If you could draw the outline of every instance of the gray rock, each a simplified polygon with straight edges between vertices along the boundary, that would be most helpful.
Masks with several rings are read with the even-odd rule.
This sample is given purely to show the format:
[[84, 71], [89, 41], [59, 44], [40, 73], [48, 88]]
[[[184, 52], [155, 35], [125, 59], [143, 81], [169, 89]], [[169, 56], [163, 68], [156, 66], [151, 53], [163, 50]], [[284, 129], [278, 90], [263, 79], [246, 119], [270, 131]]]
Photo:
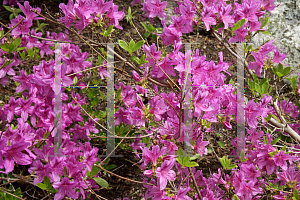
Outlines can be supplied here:
[[[270, 32], [272, 36], [267, 35], [259, 33], [253, 38], [252, 42], [254, 43], [254, 47], [258, 47], [264, 43], [262, 42], [270, 39], [274, 40], [273, 46], [274, 45], [279, 48], [279, 53], [289, 53], [286, 58], [283, 62], [288, 65], [291, 66], [292, 70], [299, 67], [300, 61], [300, 0], [276, 0], [275, 4], [279, 6], [274, 9], [271, 13], [270, 20], [268, 25], [264, 27]], [[295, 71], [297, 72], [292, 73], [289, 77], [295, 75], [300, 72], [300, 70]], [[269, 56], [273, 56], [275, 54], [270, 52]], [[267, 12], [266, 15], [270, 15]]]

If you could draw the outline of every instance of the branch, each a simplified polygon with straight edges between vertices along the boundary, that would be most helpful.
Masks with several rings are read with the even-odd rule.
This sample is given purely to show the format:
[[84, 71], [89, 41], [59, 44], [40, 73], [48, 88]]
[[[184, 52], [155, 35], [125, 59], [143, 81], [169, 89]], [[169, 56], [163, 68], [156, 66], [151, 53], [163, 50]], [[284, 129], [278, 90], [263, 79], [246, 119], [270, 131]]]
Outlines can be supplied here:
[[5, 34], [0, 38], [0, 41], [5, 37], [14, 29], [25, 19], [23, 18], [14, 26]]
[[202, 196], [199, 189], [196, 181], [193, 173], [191, 168], [189, 167], [188, 166], [189, 170], [190, 174], [191, 174], [194, 185], [198, 194], [198, 197], [201, 199], [199, 200], [203, 200]]
[[113, 173], [114, 172], [111, 172], [105, 169], [100, 165], [94, 165], [101, 169], [110, 174], [125, 180], [130, 181], [132, 182], [137, 183], [155, 186], [154, 184], [137, 181], [127, 178], [123, 177]]

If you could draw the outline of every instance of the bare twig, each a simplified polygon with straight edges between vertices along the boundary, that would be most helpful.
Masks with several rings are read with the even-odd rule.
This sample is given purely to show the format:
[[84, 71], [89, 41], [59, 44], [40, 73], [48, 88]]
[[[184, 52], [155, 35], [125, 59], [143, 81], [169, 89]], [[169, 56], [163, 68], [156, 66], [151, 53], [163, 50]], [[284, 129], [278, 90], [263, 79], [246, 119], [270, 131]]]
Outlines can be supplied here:
[[155, 186], [155, 185], [150, 183], [137, 181], [127, 178], [120, 176], [105, 169], [100, 165], [94, 165], [101, 169], [112, 175], [113, 175], [122, 179], [136, 183], [142, 184]]
[[202, 196], [199, 189], [196, 181], [193, 173], [191, 168], [189, 167], [188, 167], [190, 174], [191, 174], [194, 185], [198, 194], [198, 197], [201, 199], [199, 200], [203, 200]]
[[5, 37], [14, 29], [25, 19], [23, 17], [16, 25], [11, 28], [10, 29], [10, 30], [3, 35], [0, 39], [0, 41]]

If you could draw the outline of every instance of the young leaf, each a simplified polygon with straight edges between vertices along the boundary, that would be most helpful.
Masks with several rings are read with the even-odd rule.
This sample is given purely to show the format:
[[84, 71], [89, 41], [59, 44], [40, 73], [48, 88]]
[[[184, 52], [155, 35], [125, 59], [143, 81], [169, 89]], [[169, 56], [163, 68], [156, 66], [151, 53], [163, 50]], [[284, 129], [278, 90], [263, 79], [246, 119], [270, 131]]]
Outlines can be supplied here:
[[95, 166], [92, 166], [91, 172], [89, 171], [87, 171], [86, 175], [91, 178], [93, 178], [100, 170], [101, 169]]
[[261, 29], [268, 24], [270, 17], [267, 17], [262, 24], [260, 28]]
[[268, 35], [272, 36], [271, 35], [271, 33], [267, 31], [264, 31], [260, 33], [262, 33]]
[[291, 67], [286, 67], [283, 71], [283, 75], [285, 76], [286, 75], [291, 71]]
[[200, 157], [200, 154], [196, 154], [190, 157], [191, 162], [193, 160], [195, 160]]
[[220, 147], [224, 149], [225, 148], [224, 143], [223, 141], [219, 141], [218, 143]]
[[240, 20], [236, 23], [232, 29], [232, 31], [234, 31], [240, 28], [245, 24], [246, 20], [247, 19], [242, 19]]
[[129, 44], [129, 51], [130, 49], [132, 53], [133, 51], [134, 53], [133, 48], [135, 44], [135, 42], [133, 40], [132, 38]]
[[129, 48], [126, 42], [122, 40], [118, 40], [118, 42], [121, 47], [122, 48], [127, 51], [129, 51]]
[[131, 47], [132, 52], [133, 52], [139, 49], [143, 46], [144, 42], [142, 39], [141, 41], [137, 42], [133, 47], [132, 49]]
[[96, 178], [92, 178], [102, 187], [105, 188], [109, 186], [109, 185], [106, 180], [103, 179], [98, 177], [94, 177]]
[[185, 163], [184, 166], [187, 167], [191, 167], [200, 166], [195, 162], [187, 162], [189, 163]]
[[46, 190], [47, 188], [47, 186], [45, 184], [41, 183], [37, 183], [37, 186], [43, 190]]
[[147, 32], [151, 33], [152, 31], [150, 27], [145, 23], [141, 22], [143, 26], [146, 30]]
[[148, 38], [151, 34], [150, 32], [145, 32], [145, 34], [143, 36], [144, 39]]

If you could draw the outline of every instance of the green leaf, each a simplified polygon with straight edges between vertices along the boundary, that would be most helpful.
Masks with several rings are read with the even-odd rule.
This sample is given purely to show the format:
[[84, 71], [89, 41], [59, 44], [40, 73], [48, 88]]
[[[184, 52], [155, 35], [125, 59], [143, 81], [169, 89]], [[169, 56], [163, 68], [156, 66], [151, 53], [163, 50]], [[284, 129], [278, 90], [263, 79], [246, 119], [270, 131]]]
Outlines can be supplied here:
[[151, 33], [152, 31], [151, 27], [149, 26], [145, 23], [141, 22], [141, 23], [146, 30], [147, 32]]
[[261, 25], [260, 29], [261, 29], [268, 24], [270, 17], [267, 17]]
[[269, 83], [268, 82], [264, 82], [266, 83], [263, 83], [261, 92], [263, 93], [261, 94], [266, 94], [268, 91], [269, 87]]
[[185, 157], [184, 158], [185, 153], [182, 148], [179, 148], [176, 155], [177, 155], [176, 159], [182, 166], [183, 168], [184, 164], [184, 161], [183, 161]]
[[277, 73], [277, 69], [274, 67], [272, 67], [273, 73], [276, 74]]
[[208, 149], [208, 153], [213, 153], [213, 149], [210, 147], [206, 148]]
[[252, 50], [252, 45], [249, 45], [247, 49], [248, 52], [251, 48]]
[[95, 97], [91, 100], [92, 107], [93, 106], [95, 106], [99, 101], [99, 97], [97, 96]]
[[266, 136], [264, 136], [264, 143], [267, 144], [268, 144], [268, 140]]
[[196, 154], [190, 157], [191, 162], [193, 160], [195, 160], [200, 157], [200, 154]]
[[291, 78], [285, 78], [289, 80], [290, 80], [292, 88], [293, 88], [293, 90], [297, 89], [297, 82], [296, 84], [298, 76], [294, 76]]
[[281, 139], [279, 138], [276, 139], [271, 142], [271, 145], [274, 145]]
[[185, 156], [187, 157], [183, 157], [183, 164], [184, 166], [189, 162], [190, 158], [191, 157]]
[[102, 187], [105, 188], [109, 186], [109, 185], [106, 180], [103, 179], [98, 177], [94, 177], [96, 178], [92, 178]]
[[73, 84], [76, 85], [78, 81], [78, 79], [76, 75], [73, 80]]
[[118, 42], [121, 47], [122, 48], [127, 51], [129, 51], [129, 48], [126, 42], [122, 40], [118, 40]]
[[224, 143], [223, 141], [219, 141], [218, 143], [220, 147], [224, 149], [225, 148]]
[[232, 29], [232, 31], [234, 31], [240, 28], [245, 24], [246, 20], [247, 19], [242, 19], [240, 20], [236, 23]]
[[[21, 197], [22, 197], [22, 192], [20, 187], [18, 188], [17, 188], [13, 194], [16, 196]], [[16, 198], [15, 197], [15, 199], [16, 199]]]
[[49, 188], [52, 186], [50, 180], [51, 179], [47, 176], [45, 176], [43, 182], [46, 187]]
[[10, 6], [2, 5], [5, 9], [11, 12], [13, 12], [12, 8]]
[[89, 178], [93, 178], [98, 172], [99, 174], [100, 168], [97, 167], [93, 165], [91, 171], [91, 172], [87, 170], [86, 176], [91, 177]]
[[224, 23], [222, 21], [221, 23], [217, 25], [214, 29], [215, 30], [217, 30], [224, 27]]
[[132, 52], [133, 52], [139, 49], [143, 46], [144, 42], [142, 39], [141, 41], [137, 42], [133, 47], [132, 49], [131, 47]]
[[292, 67], [286, 67], [283, 71], [283, 75], [286, 76], [289, 72], [290, 74], [291, 68]]
[[123, 88], [119, 87], [119, 89], [117, 91], [116, 98], [119, 99], [120, 99], [121, 89]]
[[240, 200], [238, 196], [235, 194], [234, 195], [232, 199], [233, 200]]
[[231, 169], [237, 168], [237, 165], [233, 164], [232, 165], [228, 165], [227, 168], [228, 169], [230, 170]]
[[226, 162], [227, 157], [226, 156], [222, 156], [224, 157], [220, 158], [220, 161], [224, 169], [225, 167], [226, 169], [227, 164], [227, 160]]
[[117, 165], [111, 164], [107, 165], [103, 165], [103, 168], [107, 170], [111, 170], [117, 167]]
[[130, 49], [132, 53], [133, 51], [134, 53], [133, 48], [135, 44], [135, 42], [133, 40], [132, 38], [129, 44], [129, 51]]
[[268, 117], [266, 119], [264, 116], [265, 121], [267, 122], [271, 119], [272, 115], [268, 115]]
[[148, 38], [151, 34], [150, 32], [145, 32], [145, 34], [143, 36], [144, 39]]
[[152, 37], [155, 41], [157, 39], [157, 35], [152, 34]]
[[272, 36], [271, 35], [271, 33], [267, 31], [264, 31], [260, 33], [262, 33], [268, 35]]
[[41, 183], [37, 183], [37, 186], [43, 190], [46, 190], [47, 188], [47, 186], [45, 184]]
[[242, 161], [245, 156], [245, 153], [243, 149], [242, 149], [240, 153], [240, 158]]
[[298, 200], [300, 199], [299, 191], [295, 188], [293, 192], [293, 196]]
[[200, 166], [195, 162], [187, 162], [189, 163], [185, 163], [184, 166], [187, 167], [191, 167]]
[[283, 65], [282, 64], [278, 64], [277, 71], [283, 74]]
[[13, 43], [16, 47], [20, 45], [21, 41], [21, 38], [20, 37], [16, 39]]
[[280, 140], [284, 141], [282, 142], [287, 142], [288, 143], [292, 142], [292, 139], [288, 136], [286, 136], [282, 134], [279, 135]]

